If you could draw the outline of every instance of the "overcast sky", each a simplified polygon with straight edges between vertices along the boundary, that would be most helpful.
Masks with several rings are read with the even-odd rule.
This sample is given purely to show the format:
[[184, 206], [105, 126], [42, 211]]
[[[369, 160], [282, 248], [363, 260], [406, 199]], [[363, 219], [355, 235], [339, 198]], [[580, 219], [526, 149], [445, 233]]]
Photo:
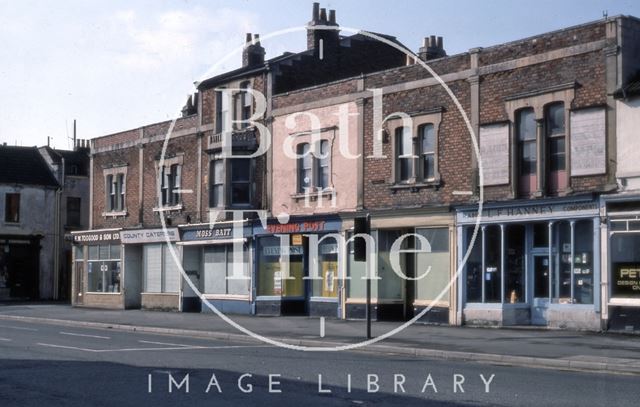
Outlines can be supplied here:
[[[193, 87], [193, 82], [202, 78], [221, 58], [242, 45], [245, 32], [259, 33], [263, 36], [274, 31], [303, 26], [310, 20], [312, 1], [278, 0], [194, 1], [190, 0], [106, 1], [63, 0], [52, 1], [0, 0], [0, 143], [24, 145], [45, 145], [49, 135], [55, 148], [69, 148], [73, 120], [77, 118], [78, 138], [92, 138], [176, 117]], [[473, 47], [493, 45], [601, 18], [604, 10], [611, 16], [618, 14], [640, 15], [640, 0], [520, 1], [510, 0], [498, 1], [323, 1], [321, 7], [337, 9], [337, 22], [343, 26], [393, 35], [416, 52], [423, 36], [441, 35], [448, 54], [463, 52]], [[301, 51], [306, 44], [304, 31], [296, 31], [263, 42], [269, 58], [286, 51]], [[240, 55], [236, 54], [217, 67], [217, 71], [236, 68], [241, 64]]]

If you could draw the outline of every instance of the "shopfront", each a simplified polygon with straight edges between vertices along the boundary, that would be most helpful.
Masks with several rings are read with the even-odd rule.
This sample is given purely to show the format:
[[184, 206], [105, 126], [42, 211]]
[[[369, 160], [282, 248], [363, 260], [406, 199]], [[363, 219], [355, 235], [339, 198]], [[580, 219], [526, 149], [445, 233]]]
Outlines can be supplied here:
[[123, 252], [120, 237], [121, 229], [105, 229], [80, 232], [72, 232], [74, 242], [73, 257], [72, 305], [77, 306], [124, 309], [127, 305], [123, 293], [123, 283], [126, 277], [123, 267]]
[[[203, 303], [198, 292], [212, 305], [222, 312], [232, 314], [251, 314], [251, 288], [252, 252], [251, 226], [247, 223], [220, 222], [212, 226], [208, 224], [196, 225], [191, 225], [180, 227], [181, 241], [177, 244], [181, 247], [183, 268], [191, 283], [183, 282], [183, 311], [198, 312], [211, 312], [210, 308]], [[234, 226], [239, 229], [239, 236], [234, 235]], [[191, 285], [196, 288], [197, 292], [192, 289]]]
[[[375, 243], [375, 256], [367, 263], [355, 262], [353, 258], [353, 243], [348, 245], [348, 278], [346, 285], [345, 317], [349, 319], [360, 319], [365, 317], [366, 292], [366, 269], [371, 268], [369, 272], [378, 277], [371, 280], [372, 318], [380, 320], [408, 320], [420, 314], [426, 309], [426, 313], [419, 318], [418, 322], [445, 324], [455, 324], [455, 313], [450, 305], [455, 295], [455, 285], [451, 283], [455, 271], [452, 266], [455, 262], [455, 237], [454, 218], [447, 210], [420, 212], [385, 214], [373, 214], [371, 234]], [[398, 251], [398, 257], [394, 268], [391, 253], [393, 248]]]
[[[179, 246], [172, 244], [179, 239], [178, 228], [154, 228], [152, 229], [142, 229], [122, 230], [120, 234], [123, 250], [123, 259], [127, 277], [125, 284], [125, 300], [127, 308], [136, 308], [166, 310], [180, 310], [180, 279], [179, 264], [181, 257]], [[171, 248], [177, 258], [172, 255]]]
[[[459, 314], [464, 323], [478, 325], [536, 325], [553, 327], [600, 330], [600, 231], [599, 202], [590, 196], [570, 199], [548, 199], [532, 201], [514, 201], [507, 203], [493, 203], [484, 205], [477, 229], [478, 206], [457, 209], [458, 247], [458, 261], [463, 271], [459, 278]], [[469, 252], [466, 264], [462, 261]]]
[[603, 312], [608, 320], [607, 329], [621, 331], [640, 331], [640, 195], [619, 194], [619, 195], [606, 196], [602, 198], [607, 221], [603, 226], [604, 252], [607, 260], [606, 265], [608, 269], [606, 284], [603, 284]]
[[287, 224], [282, 224], [275, 220], [270, 220], [265, 229], [259, 221], [254, 224], [254, 231], [256, 258], [256, 290], [255, 313], [262, 315], [302, 315], [340, 317], [341, 267], [340, 262], [343, 256], [339, 255], [342, 244], [342, 238], [335, 238], [343, 235], [340, 230], [341, 223], [339, 218], [328, 217], [314, 218], [292, 218]]

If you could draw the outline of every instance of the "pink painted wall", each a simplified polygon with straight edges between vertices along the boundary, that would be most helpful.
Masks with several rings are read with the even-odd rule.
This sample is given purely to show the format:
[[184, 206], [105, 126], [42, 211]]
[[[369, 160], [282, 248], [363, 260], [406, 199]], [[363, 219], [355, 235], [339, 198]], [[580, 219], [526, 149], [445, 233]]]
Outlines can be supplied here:
[[[295, 197], [297, 193], [297, 164], [296, 160], [285, 155], [287, 137], [294, 153], [298, 144], [311, 142], [311, 136], [303, 133], [312, 131], [312, 124], [310, 118], [304, 115], [297, 115], [294, 128], [287, 128], [285, 123], [289, 115], [275, 117], [273, 124], [273, 165], [272, 214], [277, 215], [282, 212], [286, 212], [292, 215], [307, 215], [355, 210], [357, 206], [357, 159], [344, 156], [340, 151], [339, 109], [339, 105], [335, 105], [306, 111], [317, 116], [320, 122], [320, 128], [325, 129], [335, 126], [335, 129], [322, 131], [319, 137], [323, 140], [328, 140], [331, 150], [330, 179], [329, 186], [333, 186], [336, 192], [334, 208], [332, 207], [331, 198], [327, 197], [322, 198], [322, 208], [318, 200], [310, 200], [306, 208], [304, 199]], [[351, 155], [358, 156], [358, 126], [357, 107], [355, 103], [347, 103], [349, 114], [355, 114], [348, 118], [347, 130], [344, 144]]]

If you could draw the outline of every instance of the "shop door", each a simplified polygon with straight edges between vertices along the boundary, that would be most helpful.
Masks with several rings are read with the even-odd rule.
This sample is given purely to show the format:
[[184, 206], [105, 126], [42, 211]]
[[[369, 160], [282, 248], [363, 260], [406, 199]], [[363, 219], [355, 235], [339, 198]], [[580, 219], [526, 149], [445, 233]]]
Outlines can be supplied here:
[[83, 304], [84, 275], [85, 277], [84, 262], [82, 261], [76, 261], [75, 264], [75, 280], [74, 278], [75, 284], [75, 293], [74, 304], [81, 305]]
[[531, 313], [531, 323], [534, 325], [547, 325], [547, 314], [549, 302], [549, 280], [550, 276], [549, 261], [548, 255], [533, 255], [533, 265], [534, 289]]

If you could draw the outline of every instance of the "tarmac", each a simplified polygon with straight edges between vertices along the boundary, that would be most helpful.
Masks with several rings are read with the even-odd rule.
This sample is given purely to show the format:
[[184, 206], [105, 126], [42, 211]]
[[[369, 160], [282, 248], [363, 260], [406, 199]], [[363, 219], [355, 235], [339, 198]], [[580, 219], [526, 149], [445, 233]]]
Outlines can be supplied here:
[[[417, 356], [444, 360], [467, 361], [503, 365], [589, 372], [640, 375], [640, 336], [634, 335], [544, 329], [528, 327], [506, 328], [456, 327], [413, 324], [385, 339], [363, 346], [356, 345], [367, 340], [365, 322], [313, 317], [267, 317], [240, 315], [227, 315], [231, 320], [255, 336], [240, 330], [213, 313], [189, 313], [137, 310], [107, 310], [76, 307], [60, 304], [7, 304], [0, 305], [0, 320], [15, 320], [67, 326], [76, 326], [228, 340], [253, 343], [262, 341], [257, 335], [298, 348], [313, 348], [317, 351], [334, 351], [338, 348], [352, 347], [355, 351]], [[372, 326], [373, 337], [377, 338], [401, 326], [402, 322], [373, 321]]]

